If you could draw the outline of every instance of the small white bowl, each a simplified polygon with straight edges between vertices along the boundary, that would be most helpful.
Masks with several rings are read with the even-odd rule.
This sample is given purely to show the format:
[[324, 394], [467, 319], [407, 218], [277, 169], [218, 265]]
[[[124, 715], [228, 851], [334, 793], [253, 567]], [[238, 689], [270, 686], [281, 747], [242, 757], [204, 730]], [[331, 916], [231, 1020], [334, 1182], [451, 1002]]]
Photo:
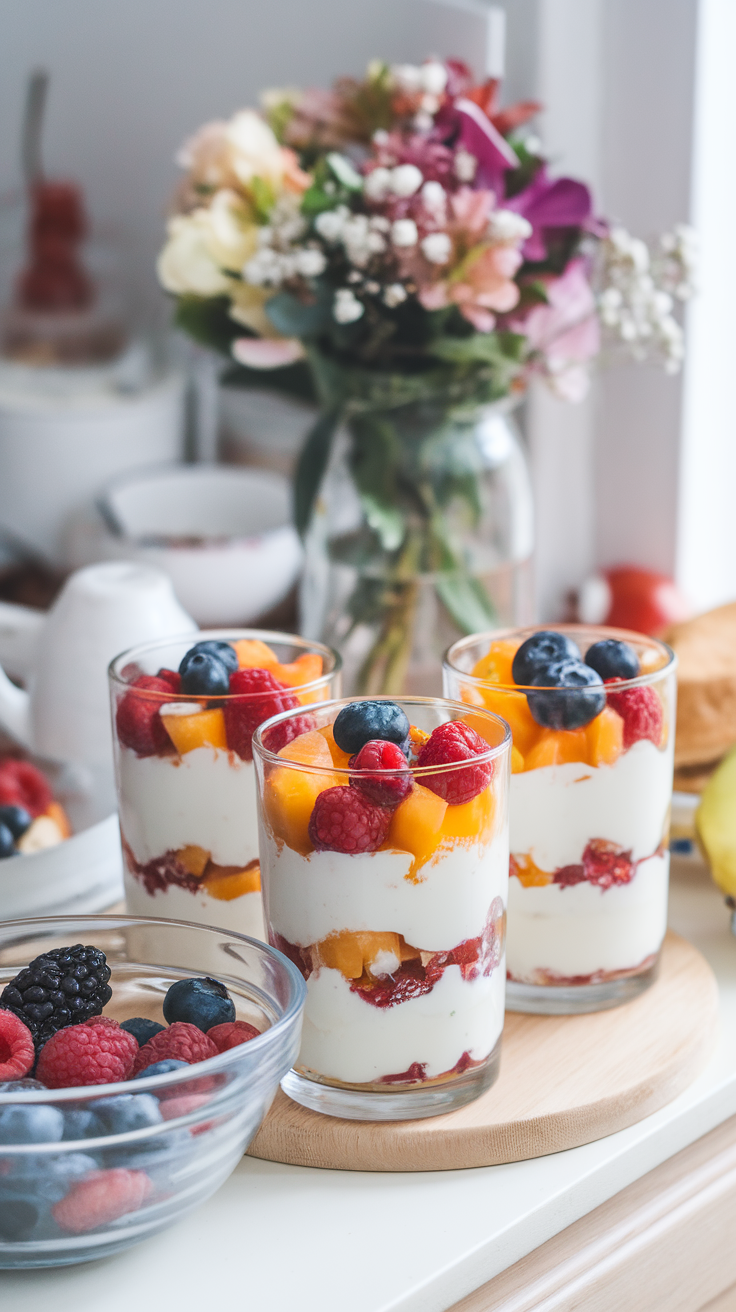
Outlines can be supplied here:
[[101, 518], [82, 550], [88, 558], [140, 560], [164, 570], [171, 578], [178, 600], [201, 627], [251, 623], [280, 602], [296, 580], [301, 566], [302, 549], [291, 519], [291, 494], [288, 480], [269, 471], [212, 465], [181, 465], [127, 475], [107, 487], [97, 501]]

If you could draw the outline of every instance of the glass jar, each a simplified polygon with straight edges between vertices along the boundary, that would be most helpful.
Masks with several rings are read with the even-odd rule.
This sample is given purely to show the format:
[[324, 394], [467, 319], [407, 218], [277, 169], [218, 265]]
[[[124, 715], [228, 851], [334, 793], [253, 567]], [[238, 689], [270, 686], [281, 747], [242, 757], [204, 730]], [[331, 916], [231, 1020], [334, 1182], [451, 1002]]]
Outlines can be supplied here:
[[610, 638], [630, 645], [639, 661], [639, 675], [582, 689], [515, 685], [511, 660], [522, 642], [540, 630], [524, 629], [478, 635], [457, 642], [447, 653], [444, 670], [445, 694], [501, 715], [511, 726], [513, 738], [510, 802], [510, 871], [507, 964], [507, 1008], [518, 1011], [558, 1014], [606, 1009], [634, 997], [654, 982], [666, 928], [669, 860], [668, 837], [673, 768], [676, 686], [674, 653], [662, 643], [627, 631], [570, 625], [554, 630], [575, 642], [583, 659], [594, 644]]
[[467, 707], [440, 699], [408, 698], [392, 704], [408, 734], [403, 747], [407, 763], [401, 769], [356, 770], [354, 757], [335, 743], [337, 715], [356, 702], [334, 701], [312, 710], [307, 731], [292, 739], [289, 725], [306, 719], [292, 710], [266, 723], [254, 736], [254, 754], [258, 779], [261, 864], [268, 940], [298, 965], [308, 984], [300, 1057], [281, 1086], [297, 1102], [326, 1114], [362, 1120], [410, 1119], [450, 1111], [478, 1097], [497, 1077], [504, 1015], [504, 951], [508, 864], [507, 798], [510, 738], [507, 726], [488, 712], [473, 713], [476, 736], [466, 759], [447, 764], [421, 764], [421, 747], [440, 726], [467, 718]]
[[[254, 728], [277, 712], [333, 697], [340, 689], [340, 657], [328, 648], [288, 634], [257, 630], [209, 630], [133, 648], [113, 660], [110, 669], [115, 764], [127, 904], [129, 913], [208, 924], [263, 938], [255, 784], [251, 740]], [[183, 658], [195, 643], [209, 640], [231, 644], [240, 670], [258, 670], [252, 688], [218, 696], [188, 696], [180, 692], [178, 671]], [[230, 675], [231, 689], [239, 675]]]

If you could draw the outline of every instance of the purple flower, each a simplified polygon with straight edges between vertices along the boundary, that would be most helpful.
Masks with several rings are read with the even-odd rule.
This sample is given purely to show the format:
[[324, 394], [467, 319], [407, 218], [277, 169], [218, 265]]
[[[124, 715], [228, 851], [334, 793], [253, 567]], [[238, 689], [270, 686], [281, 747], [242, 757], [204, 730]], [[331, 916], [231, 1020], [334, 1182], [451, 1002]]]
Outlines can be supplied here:
[[530, 185], [519, 194], [503, 201], [504, 206], [527, 219], [534, 231], [524, 244], [523, 251], [525, 260], [532, 262], [543, 261], [547, 255], [545, 236], [547, 230], [566, 228], [580, 228], [597, 235], [604, 235], [607, 230], [605, 225], [593, 216], [591, 192], [584, 184], [570, 178], [549, 179], [545, 165], [539, 168]]

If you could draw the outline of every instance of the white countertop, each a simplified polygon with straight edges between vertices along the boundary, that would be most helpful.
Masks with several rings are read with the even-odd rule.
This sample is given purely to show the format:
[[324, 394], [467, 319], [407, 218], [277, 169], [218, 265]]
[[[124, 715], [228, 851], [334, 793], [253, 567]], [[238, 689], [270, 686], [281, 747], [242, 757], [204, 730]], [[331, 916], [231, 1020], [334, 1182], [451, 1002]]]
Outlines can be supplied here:
[[56, 1312], [81, 1312], [96, 1306], [107, 1312], [200, 1311], [226, 1299], [228, 1309], [278, 1312], [440, 1312], [736, 1112], [736, 942], [729, 932], [729, 913], [702, 869], [673, 877], [670, 924], [697, 945], [713, 966], [721, 989], [721, 1031], [713, 1058], [696, 1082], [672, 1104], [637, 1125], [584, 1147], [521, 1163], [464, 1171], [411, 1174], [352, 1173], [289, 1167], [245, 1158], [230, 1179], [208, 1203], [169, 1231], [115, 1257], [84, 1266], [23, 1273], [0, 1272], [2, 1312], [36, 1312], [46, 1299]]

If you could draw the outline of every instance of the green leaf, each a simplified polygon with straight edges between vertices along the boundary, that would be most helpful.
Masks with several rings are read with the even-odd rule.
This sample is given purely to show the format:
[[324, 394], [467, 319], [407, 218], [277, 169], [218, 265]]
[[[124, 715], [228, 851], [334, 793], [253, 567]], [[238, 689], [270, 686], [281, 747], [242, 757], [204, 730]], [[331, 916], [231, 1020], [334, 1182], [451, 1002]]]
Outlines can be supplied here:
[[178, 297], [175, 313], [175, 325], [196, 341], [217, 351], [224, 355], [230, 355], [232, 342], [238, 337], [245, 335], [243, 328], [235, 323], [229, 314], [230, 300], [226, 297], [203, 298], [189, 295]]
[[403, 515], [398, 507], [369, 493], [361, 492], [361, 500], [369, 525], [378, 536], [385, 551], [391, 552], [397, 550], [403, 540], [405, 531]]
[[452, 573], [450, 574], [438, 574], [435, 578], [435, 588], [442, 602], [459, 628], [466, 634], [483, 631], [497, 622], [497, 614], [493, 604], [480, 581], [467, 574]]
[[249, 187], [258, 216], [263, 222], [267, 222], [275, 203], [275, 195], [273, 187], [270, 183], [256, 176], [250, 180]]
[[278, 293], [267, 302], [265, 307], [266, 313], [278, 332], [287, 337], [314, 337], [325, 331], [330, 326], [332, 296], [329, 288], [321, 285], [313, 301], [302, 301], [287, 291]]
[[332, 172], [343, 187], [350, 191], [362, 191], [363, 181], [361, 176], [355, 169], [349, 159], [337, 152], [331, 152], [325, 157]]
[[294, 481], [294, 519], [298, 532], [303, 536], [308, 527], [317, 493], [326, 469], [330, 455], [334, 438], [341, 416], [341, 410], [336, 407], [322, 413], [308, 434], [297, 463]]

